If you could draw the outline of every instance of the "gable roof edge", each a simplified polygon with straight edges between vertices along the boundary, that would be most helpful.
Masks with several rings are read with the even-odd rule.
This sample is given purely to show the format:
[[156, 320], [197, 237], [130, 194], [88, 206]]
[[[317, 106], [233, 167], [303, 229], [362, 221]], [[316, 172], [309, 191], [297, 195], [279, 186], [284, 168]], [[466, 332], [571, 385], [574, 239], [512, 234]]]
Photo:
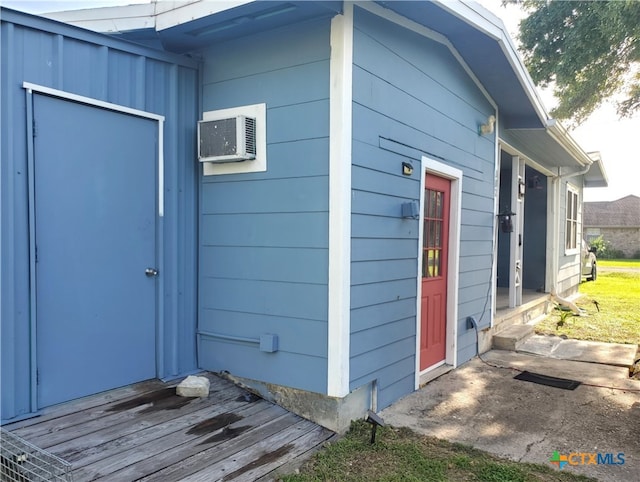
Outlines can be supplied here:
[[494, 14], [477, 3], [464, 0], [454, 2], [446, 0], [434, 0], [439, 6], [486, 35], [496, 40], [512, 68], [538, 116], [543, 126], [550, 118], [538, 93], [534, 83], [515, 45], [507, 32], [503, 22]]

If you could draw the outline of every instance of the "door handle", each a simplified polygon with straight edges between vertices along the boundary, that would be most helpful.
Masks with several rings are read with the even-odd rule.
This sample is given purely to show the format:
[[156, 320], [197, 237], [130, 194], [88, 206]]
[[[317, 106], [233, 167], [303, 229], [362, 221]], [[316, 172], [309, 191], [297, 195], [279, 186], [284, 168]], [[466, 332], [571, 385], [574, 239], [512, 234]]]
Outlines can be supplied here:
[[158, 273], [159, 273], [157, 269], [148, 267], [150, 268], [148, 268], [145, 269], [145, 275], [148, 277], [154, 277], [158, 275]]

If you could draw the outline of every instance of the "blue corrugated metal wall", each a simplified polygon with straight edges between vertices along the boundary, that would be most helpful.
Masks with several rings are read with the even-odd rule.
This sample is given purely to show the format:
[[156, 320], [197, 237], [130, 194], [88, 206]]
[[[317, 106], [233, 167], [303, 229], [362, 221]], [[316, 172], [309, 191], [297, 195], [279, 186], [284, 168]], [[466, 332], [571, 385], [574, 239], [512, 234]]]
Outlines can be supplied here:
[[196, 240], [197, 164], [195, 160], [195, 124], [198, 117], [198, 72], [196, 63], [48, 20], [3, 9], [0, 36], [1, 58], [1, 116], [0, 227], [1, 245], [0, 290], [1, 302], [2, 420], [30, 412], [30, 369], [29, 334], [30, 318], [26, 108], [23, 81], [29, 82], [165, 116], [164, 143], [164, 162], [165, 204], [163, 232], [164, 254], [163, 269], [164, 337], [162, 378], [182, 374], [197, 369], [195, 346], [197, 244]]
[[[416, 296], [418, 221], [400, 218], [400, 203], [420, 198], [420, 159], [423, 154], [462, 170], [464, 174], [463, 182], [458, 327], [458, 361], [462, 363], [475, 355], [475, 334], [466, 329], [465, 318], [470, 315], [478, 316], [483, 311], [490, 285], [493, 224], [495, 145], [492, 137], [478, 137], [477, 126], [494, 113], [491, 105], [445, 46], [356, 8], [355, 13], [353, 92], [352, 245], [351, 389], [373, 380], [378, 380], [378, 408], [383, 408], [414, 389]], [[412, 177], [402, 176], [401, 162], [408, 160], [414, 164]], [[482, 322], [486, 325], [491, 320], [487, 313]]]
[[326, 394], [327, 365], [329, 89], [330, 19], [324, 18], [219, 44], [203, 53], [203, 111], [260, 103], [267, 104], [267, 172], [203, 177], [201, 187], [199, 329], [204, 332], [255, 339], [265, 332], [279, 335], [279, 352], [262, 353], [255, 344], [202, 336], [199, 348], [201, 368], [229, 371], [235, 375]]

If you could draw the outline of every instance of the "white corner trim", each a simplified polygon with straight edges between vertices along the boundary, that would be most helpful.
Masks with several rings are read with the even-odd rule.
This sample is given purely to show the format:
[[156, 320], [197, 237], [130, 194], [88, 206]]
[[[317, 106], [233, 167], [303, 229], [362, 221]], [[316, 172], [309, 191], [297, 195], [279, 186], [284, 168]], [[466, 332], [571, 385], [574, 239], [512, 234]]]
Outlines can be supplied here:
[[[258, 172], [263, 172], [267, 170], [266, 115], [267, 108], [265, 103], [261, 103], [205, 112], [202, 115], [202, 120], [209, 120], [242, 115], [256, 119], [256, 159], [237, 162], [220, 163], [208, 162], [202, 162], [204, 176], [230, 174]], [[193, 162], [198, 162], [195, 158]]]
[[329, 252], [328, 297], [327, 395], [335, 397], [345, 397], [349, 392], [350, 318], [351, 210], [352, 105], [353, 20], [353, 5], [345, 2], [343, 14], [333, 17], [331, 24], [330, 91], [330, 140], [329, 163]]
[[462, 182], [463, 172], [459, 169], [427, 157], [423, 155], [421, 163], [420, 212], [418, 247], [418, 260], [416, 310], [416, 345], [415, 368], [415, 389], [419, 389], [420, 375], [438, 366], [430, 367], [422, 373], [420, 369], [421, 305], [422, 283], [421, 269], [423, 255], [422, 251], [424, 227], [424, 196], [426, 180], [428, 173], [451, 180], [449, 212], [449, 234], [447, 274], [446, 343], [445, 363], [457, 368], [457, 334], [460, 242], [462, 193]]
[[163, 134], [165, 117], [161, 115], [99, 100], [97, 99], [75, 94], [68, 92], [39, 85], [27, 82], [23, 82], [23, 88], [30, 92], [35, 92], [76, 102], [109, 110], [154, 120], [158, 122], [158, 215], [163, 218], [164, 212], [164, 138]]

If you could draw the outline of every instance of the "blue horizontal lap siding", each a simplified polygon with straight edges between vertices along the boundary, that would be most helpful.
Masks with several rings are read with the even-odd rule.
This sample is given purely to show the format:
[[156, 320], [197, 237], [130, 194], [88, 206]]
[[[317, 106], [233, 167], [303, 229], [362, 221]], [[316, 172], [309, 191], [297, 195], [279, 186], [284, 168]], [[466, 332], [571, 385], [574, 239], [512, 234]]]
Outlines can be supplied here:
[[[468, 277], [461, 294], [468, 303], [460, 303], [459, 320], [480, 312], [490, 284], [493, 216], [494, 144], [492, 139], [478, 136], [476, 127], [494, 113], [492, 107], [455, 58], [445, 46], [356, 8], [355, 17], [353, 83], [352, 254], [351, 389], [376, 379], [378, 383], [378, 408], [382, 408], [414, 389], [416, 337], [416, 288], [418, 272], [418, 220], [401, 218], [401, 203], [420, 198], [421, 156], [426, 155], [463, 171], [460, 270], [455, 276]], [[461, 363], [467, 360], [474, 341], [464, 335], [466, 328], [459, 328], [458, 353]], [[402, 162], [410, 162], [414, 168], [412, 176], [402, 176]]]
[[234, 375], [326, 394], [327, 364], [329, 92], [330, 19], [320, 19], [225, 42], [203, 52], [203, 111], [265, 102], [267, 106], [267, 172], [203, 177], [201, 186], [199, 328], [201, 332], [256, 339], [264, 332], [279, 336], [279, 350], [274, 353], [260, 352], [257, 344], [200, 336], [200, 367], [215, 370], [227, 370]]
[[[165, 215], [162, 222], [164, 249], [162, 277], [165, 291], [161, 293], [164, 303], [164, 341], [161, 377], [172, 377], [196, 370], [195, 348], [196, 310], [196, 211], [197, 191], [195, 153], [195, 123], [197, 119], [198, 66], [194, 62], [51, 21], [14, 12], [3, 11], [0, 46], [2, 59], [0, 101], [2, 105], [0, 154], [1, 158], [0, 219], [2, 269], [1, 380], [2, 419], [6, 420], [30, 412], [29, 293], [29, 266], [26, 109], [24, 81], [166, 116], [164, 131], [164, 151]], [[154, 173], [150, 173], [149, 182], [154, 182]]]

